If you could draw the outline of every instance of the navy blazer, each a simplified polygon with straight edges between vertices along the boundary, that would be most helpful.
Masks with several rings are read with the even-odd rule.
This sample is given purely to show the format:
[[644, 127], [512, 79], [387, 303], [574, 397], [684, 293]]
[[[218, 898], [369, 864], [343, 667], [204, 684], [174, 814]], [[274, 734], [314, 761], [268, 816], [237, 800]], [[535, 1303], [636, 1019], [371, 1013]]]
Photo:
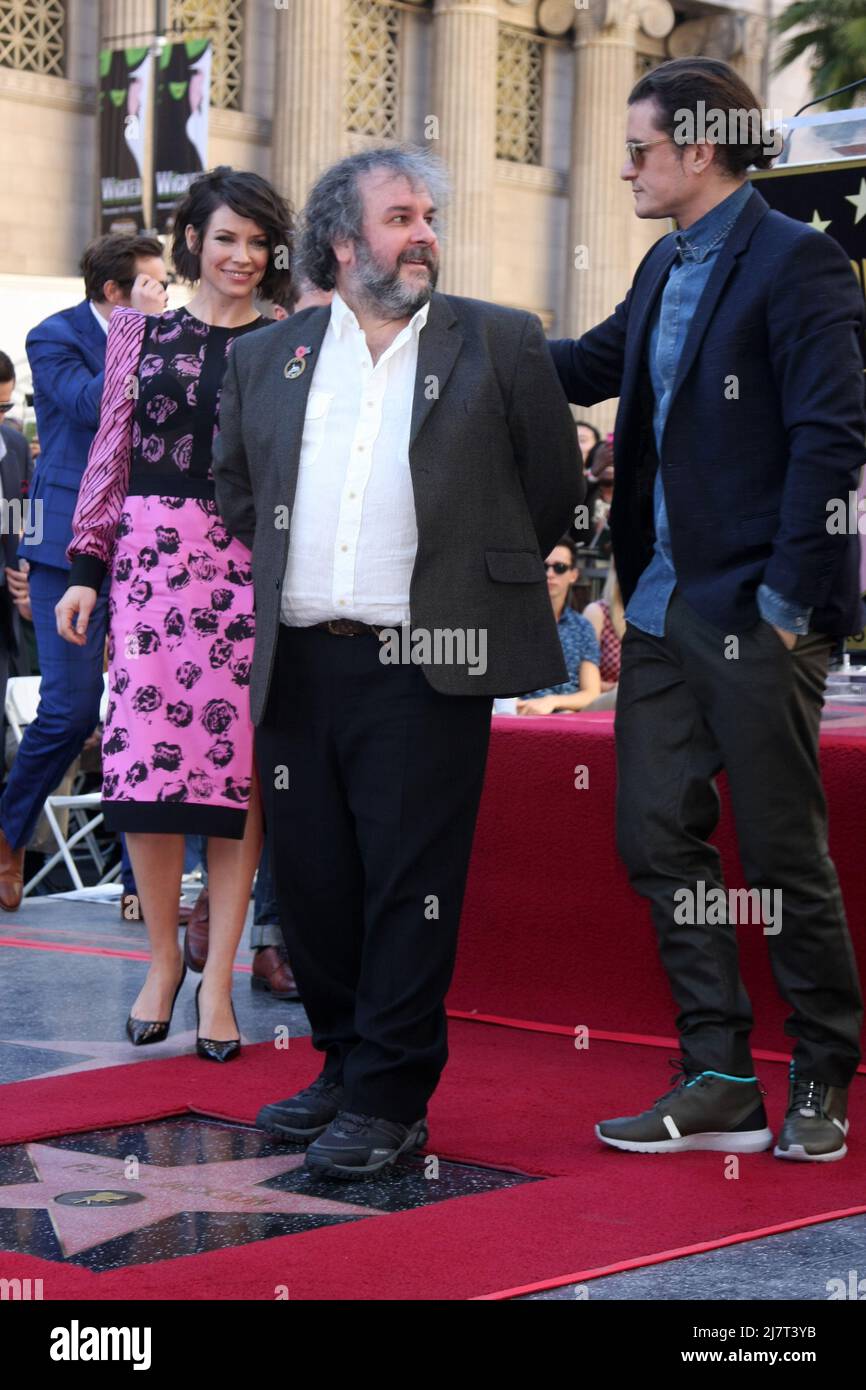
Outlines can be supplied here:
[[98, 424], [107, 337], [95, 320], [88, 300], [48, 317], [27, 334], [26, 348], [31, 370], [40, 449], [30, 496], [42, 504], [42, 540], [25, 541], [21, 549], [22, 557], [66, 569], [70, 568], [66, 553], [72, 534], [72, 520], [89, 450]]
[[[790, 601], [814, 609], [809, 628], [840, 637], [859, 631], [864, 623], [859, 584], [859, 536], [828, 534], [828, 502], [856, 490], [866, 455], [863, 361], [864, 299], [845, 252], [831, 237], [772, 209], [755, 189], [728, 235], [697, 307], [680, 359], [661, 445], [661, 464], [678, 587], [690, 606], [725, 633], [745, 631], [760, 621], [755, 592], [762, 581]], [[584, 407], [619, 395], [615, 432], [616, 481], [610, 521], [617, 570], [626, 603], [651, 557], [654, 539], [653, 484], [659, 461], [653, 433], [653, 393], [647, 361], [648, 329], [655, 303], [677, 252], [673, 232], [658, 240], [641, 262], [627, 296], [608, 319], [578, 339], [551, 342], [551, 351], [569, 401]]]

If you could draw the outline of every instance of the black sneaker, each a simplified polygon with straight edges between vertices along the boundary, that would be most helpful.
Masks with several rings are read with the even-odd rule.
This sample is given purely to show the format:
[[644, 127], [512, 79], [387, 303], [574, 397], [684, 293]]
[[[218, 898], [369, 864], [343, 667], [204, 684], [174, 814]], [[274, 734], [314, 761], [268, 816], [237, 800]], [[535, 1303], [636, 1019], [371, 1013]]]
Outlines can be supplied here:
[[277, 1139], [291, 1142], [314, 1139], [324, 1131], [339, 1112], [343, 1099], [343, 1089], [341, 1085], [329, 1082], [321, 1076], [308, 1087], [288, 1099], [268, 1104], [261, 1109], [256, 1118], [256, 1126], [266, 1131]]
[[791, 1062], [788, 1108], [774, 1153], [779, 1158], [801, 1161], [830, 1162], [843, 1158], [847, 1152], [846, 1138], [849, 1126], [847, 1118], [847, 1088], [839, 1088], [798, 1075]]
[[596, 1126], [595, 1134], [604, 1142], [620, 1149], [646, 1153], [669, 1153], [697, 1150], [709, 1150], [738, 1153], [762, 1152], [771, 1145], [773, 1137], [767, 1123], [761, 1088], [756, 1078], [735, 1078], [712, 1071], [690, 1072], [680, 1060], [672, 1064], [677, 1078], [673, 1088], [655, 1102], [653, 1107], [640, 1115], [604, 1121]]
[[428, 1139], [427, 1121], [423, 1118], [408, 1126], [399, 1123], [342, 1110], [322, 1135], [306, 1150], [305, 1165], [314, 1175], [346, 1179], [362, 1179], [376, 1174], [396, 1162], [400, 1156], [410, 1154], [423, 1146]]

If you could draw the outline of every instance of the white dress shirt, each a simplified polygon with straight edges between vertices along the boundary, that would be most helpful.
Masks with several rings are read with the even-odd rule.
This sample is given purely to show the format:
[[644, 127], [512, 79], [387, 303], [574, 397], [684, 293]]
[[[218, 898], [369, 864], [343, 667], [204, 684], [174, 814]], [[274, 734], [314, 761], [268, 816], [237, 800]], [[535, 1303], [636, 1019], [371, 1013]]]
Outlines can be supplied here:
[[289, 626], [307, 626], [339, 616], [388, 627], [409, 621], [409, 589], [417, 548], [417, 529], [408, 450], [420, 334], [427, 320], [429, 303], [420, 308], [375, 364], [355, 314], [335, 292], [328, 327], [312, 365], [314, 372], [308, 397], [291, 527], [290, 545], [282, 589], [281, 618]]
[[107, 335], [109, 326], [109, 322], [99, 311], [93, 301], [88, 301], [93, 314], [104, 333]]

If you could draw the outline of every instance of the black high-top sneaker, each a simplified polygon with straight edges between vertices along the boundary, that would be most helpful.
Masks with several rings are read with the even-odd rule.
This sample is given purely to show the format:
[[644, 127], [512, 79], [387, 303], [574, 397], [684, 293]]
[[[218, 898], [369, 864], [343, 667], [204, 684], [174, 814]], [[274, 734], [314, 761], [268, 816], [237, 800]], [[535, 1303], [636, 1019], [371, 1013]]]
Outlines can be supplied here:
[[847, 1154], [846, 1136], [850, 1125], [846, 1117], [848, 1090], [798, 1075], [792, 1061], [790, 1069], [789, 1100], [784, 1122], [774, 1153], [777, 1157], [801, 1161], [830, 1162], [843, 1158]]
[[756, 1077], [739, 1078], [712, 1071], [692, 1072], [680, 1061], [673, 1061], [675, 1085], [648, 1110], [636, 1116], [603, 1121], [596, 1126], [595, 1133], [605, 1143], [624, 1150], [646, 1153], [670, 1153], [698, 1150], [715, 1150], [730, 1153], [753, 1153], [765, 1150], [772, 1144], [773, 1137], [769, 1128], [762, 1098], [763, 1091]]
[[311, 1085], [285, 1100], [267, 1104], [258, 1113], [255, 1123], [257, 1127], [268, 1132], [277, 1140], [292, 1142], [311, 1141], [324, 1132], [339, 1112], [344, 1094], [342, 1085], [327, 1081], [321, 1074]]
[[408, 1157], [427, 1143], [428, 1135], [426, 1119], [422, 1118], [410, 1125], [342, 1110], [325, 1131], [306, 1150], [305, 1167], [317, 1177], [345, 1179], [363, 1179], [377, 1174], [404, 1155]]

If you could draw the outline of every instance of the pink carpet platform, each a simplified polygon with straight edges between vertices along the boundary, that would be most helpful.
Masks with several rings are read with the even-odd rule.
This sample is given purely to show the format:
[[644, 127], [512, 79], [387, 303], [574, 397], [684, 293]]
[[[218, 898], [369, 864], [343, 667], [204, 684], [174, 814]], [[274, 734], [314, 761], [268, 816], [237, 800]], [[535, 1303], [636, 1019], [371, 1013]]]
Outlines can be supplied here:
[[[450, 1010], [639, 1035], [673, 1036], [675, 1010], [657, 954], [648, 905], [633, 893], [616, 853], [614, 835], [615, 757], [612, 713], [529, 718], [495, 717], [488, 768], [463, 915], [457, 971], [448, 1002]], [[821, 738], [821, 762], [830, 815], [830, 848], [838, 870], [862, 974], [866, 977], [866, 886], [863, 793], [866, 783], [866, 717], [848, 707], [829, 707]], [[782, 1027], [786, 1011], [777, 994], [769, 965], [768, 942], [760, 925], [739, 927], [742, 970], [755, 1012], [754, 1047], [790, 1052]], [[715, 840], [722, 854], [728, 888], [743, 886], [725, 777], [719, 779], [724, 810]], [[576, 768], [588, 769], [588, 787], [576, 789]]]

